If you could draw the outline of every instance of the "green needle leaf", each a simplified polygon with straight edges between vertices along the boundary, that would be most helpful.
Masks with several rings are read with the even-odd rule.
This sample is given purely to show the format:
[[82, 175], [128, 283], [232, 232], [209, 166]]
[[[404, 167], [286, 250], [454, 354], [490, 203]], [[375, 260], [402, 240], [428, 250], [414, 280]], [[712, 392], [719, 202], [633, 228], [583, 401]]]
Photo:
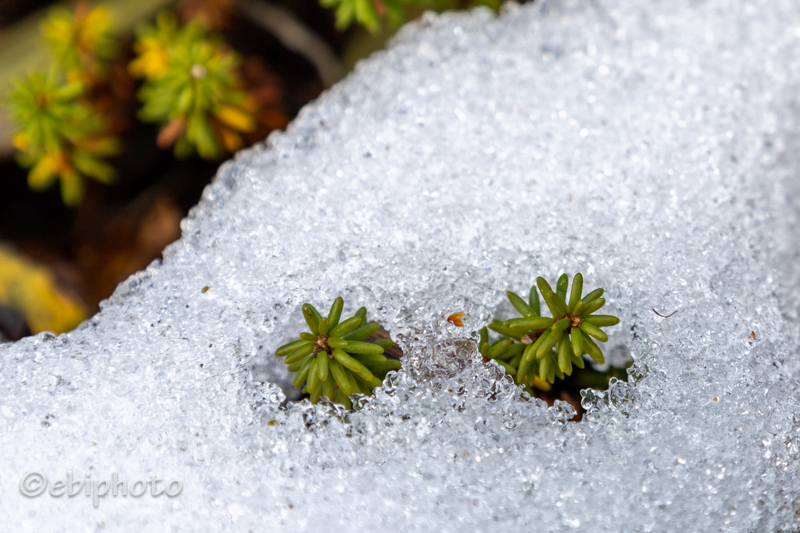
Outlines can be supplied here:
[[511, 365], [502, 361], [497, 361], [499, 365], [503, 367], [505, 370], [506, 374], [510, 375], [511, 376], [515, 376], [517, 372], [517, 370]]
[[[371, 394], [371, 390], [366, 382], [356, 374], [350, 372], [348, 376], [353, 386], [353, 392], [359, 394], [367, 395]], [[344, 370], [348, 373], [350, 371]]]
[[479, 349], [479, 353], [484, 357], [488, 356], [488, 351], [490, 348], [490, 346], [488, 342], [484, 342], [486, 343], [481, 344]]
[[366, 366], [372, 367], [372, 366], [384, 363], [388, 360], [384, 355], [366, 354], [353, 354], [353, 358], [361, 363]]
[[351, 332], [347, 334], [342, 336], [345, 340], [363, 341], [377, 332], [380, 328], [380, 324], [372, 322], [374, 323], [365, 324], [359, 327]]
[[329, 374], [329, 360], [326, 352], [320, 352], [317, 357], [317, 363], [319, 379], [323, 381], [327, 379]]
[[335, 327], [330, 333], [330, 337], [345, 337], [348, 333], [352, 332], [362, 323], [362, 319], [358, 316], [354, 316], [342, 322]]
[[[528, 384], [533, 384], [535, 378], [538, 374], [539, 370], [539, 360], [534, 358], [530, 363], [526, 373], [522, 374], [518, 369], [518, 376], [521, 380], [523, 378], [527, 379]], [[535, 394], [532, 395], [535, 396]]]
[[529, 363], [535, 359], [535, 354], [538, 347], [535, 343], [526, 345], [525, 349], [523, 353], [523, 360], [527, 360]]
[[513, 329], [542, 330], [545, 329], [553, 325], [553, 319], [548, 317], [537, 317], [535, 318], [525, 318], [511, 319], [505, 323]]
[[547, 329], [532, 345], [532, 350], [528, 353], [527, 358], [538, 358], [538, 350], [548, 339], [554, 333], [551, 329]]
[[550, 372], [550, 358], [546, 357], [541, 360], [539, 364], [539, 376], [543, 381], [551, 383], [554, 381], [549, 378]]
[[343, 297], [337, 297], [334, 301], [331, 307], [328, 315], [329, 327], [332, 329], [338, 325], [343, 307]]
[[313, 394], [320, 387], [319, 376], [318, 372], [319, 368], [315, 361], [311, 366], [308, 375], [307, 388], [310, 394]]
[[314, 343], [307, 341], [303, 341], [303, 344], [299, 345], [296, 349], [286, 356], [285, 363], [289, 365], [299, 360], [312, 353], [314, 349]]
[[349, 370], [345, 368], [344, 371], [350, 381], [352, 388], [352, 393], [357, 394], [368, 394], [369, 391], [365, 392], [362, 382], [358, 379], [356, 375]]
[[318, 327], [319, 329], [319, 334], [322, 336], [326, 336], [328, 332], [328, 328], [329, 324], [327, 317], [324, 317], [320, 319]]
[[563, 299], [555, 293], [551, 292], [545, 292], [541, 294], [544, 297], [545, 301], [554, 317], [561, 317], [565, 315], [568, 311], [567, 306]]
[[537, 316], [534, 310], [518, 295], [511, 291], [507, 291], [506, 294], [508, 299], [520, 314], [524, 317], [533, 316]]
[[585, 335], [583, 336], [584, 342], [584, 349], [589, 356], [596, 362], [601, 364], [605, 362], [605, 360], [602, 351], [592, 339], [589, 336]]
[[511, 360], [522, 354], [525, 349], [527, 345], [520, 343], [513, 344], [497, 358], [506, 361]]
[[583, 285], [583, 278], [581, 273], [577, 273], [573, 279], [568, 306], [570, 310], [574, 310], [581, 298], [582, 291]]
[[558, 345], [558, 365], [560, 370], [567, 375], [571, 375], [572, 371], [571, 351], [570, 342], [566, 335], [564, 335]]
[[[340, 390], [346, 397], [353, 393], [353, 386], [345, 370], [337, 360], [331, 360], [329, 363], [330, 371]], [[341, 403], [338, 398], [336, 398], [337, 403]]]
[[[308, 340], [300, 339], [283, 345], [278, 348], [275, 352], [275, 356], [281, 357], [286, 355], [292, 352], [302, 344], [304, 344]], [[313, 341], [313, 335], [311, 339], [307, 339]]]
[[293, 385], [297, 390], [305, 382], [310, 370], [312, 365], [315, 360], [313, 357], [308, 357], [302, 368], [300, 370], [296, 375], [293, 381]]
[[323, 392], [323, 381], [318, 381], [315, 388], [313, 390], [309, 389], [311, 391], [310, 394], [309, 401], [313, 404], [317, 404]]
[[535, 285], [534, 284], [531, 288], [529, 295], [529, 302], [530, 306], [533, 310], [537, 317], [541, 315], [539, 295]]
[[559, 342], [563, 335], [563, 331], [553, 331], [542, 344], [537, 351], [536, 357], [541, 359], [543, 357]]
[[593, 324], [585, 321], [581, 324], [580, 328], [582, 331], [601, 341], [602, 342], [606, 342], [608, 339], [607, 335], [599, 328]]
[[532, 344], [526, 346], [525, 350], [522, 355], [518, 368], [517, 374], [516, 375], [517, 379], [517, 383], [521, 383], [522, 379], [526, 376], [529, 369], [534, 358], [535, 352], [532, 354], [534, 345]]
[[489, 359], [495, 359], [509, 347], [512, 343], [512, 339], [505, 339], [496, 342], [489, 350], [487, 357]]
[[[361, 371], [356, 373], [358, 376], [364, 380], [369, 383], [374, 381], [376, 379], [374, 375], [370, 372], [370, 370], [363, 366]], [[371, 392], [371, 389], [370, 391], [367, 392]]]
[[562, 331], [566, 329], [570, 324], [571, 322], [569, 318], [568, 317], [564, 317], [556, 322], [557, 323], [554, 323], [551, 329], [554, 331]]
[[582, 300], [587, 305], [598, 298], [604, 293], [604, 289], [600, 288], [599, 288], [595, 290], [586, 295]]
[[322, 394], [330, 400], [333, 401], [334, 395], [334, 387], [335, 383], [333, 377], [329, 375], [328, 379], [324, 380], [322, 386]]
[[390, 339], [384, 339], [378, 339], [374, 341], [373, 340], [373, 344], [379, 346], [385, 350], [393, 347], [396, 346], [396, 343]]
[[302, 369], [303, 366], [308, 358], [312, 358], [312, 355], [309, 354], [304, 358], [287, 366], [287, 369], [291, 372], [296, 372]]
[[556, 294], [561, 297], [562, 300], [566, 300], [566, 295], [569, 279], [567, 273], [561, 275], [557, 282]]
[[348, 341], [347, 352], [353, 354], [376, 354], [378, 355], [383, 354], [384, 350], [382, 347], [375, 344], [358, 341]]
[[571, 328], [570, 332], [571, 338], [571, 342], [574, 356], [580, 357], [583, 352], [583, 336], [579, 328]]
[[561, 380], [565, 379], [564, 373], [559, 369], [556, 358], [551, 361], [550, 372], [553, 374], [549, 376], [552, 383], [556, 377]]
[[352, 371], [356, 373], [359, 373], [366, 367], [362, 364], [340, 349], [334, 349], [332, 352], [333, 357], [343, 366]]
[[374, 374], [382, 374], [389, 371], [393, 370], [397, 370], [401, 368], [401, 362], [396, 359], [388, 359], [383, 363], [372, 365], [369, 366]]
[[341, 405], [342, 405], [348, 409], [352, 409], [352, 404], [348, 396], [339, 388], [335, 393], [333, 401]]
[[332, 348], [336, 348], [343, 349], [348, 346], [348, 342], [340, 338], [336, 337], [330, 337], [327, 341], [328, 346]]
[[360, 317], [361, 319], [363, 324], [367, 324], [367, 311], [365, 307], [360, 307], [357, 311], [354, 316]]
[[598, 298], [587, 304], [585, 309], [582, 314], [583, 316], [587, 316], [603, 307], [606, 301], [606, 300], [602, 298]]
[[547, 282], [543, 277], [538, 277], [536, 282], [539, 289], [542, 294], [543, 295], [548, 292], [554, 292], [550, 286]]
[[502, 335], [513, 338], [519, 340], [526, 332], [522, 330], [513, 329], [498, 321], [494, 321], [488, 325], [488, 328]]
[[365, 379], [359, 375], [355, 375], [355, 380], [359, 385], [362, 390], [367, 390], [366, 394], [371, 393], [373, 389], [381, 385], [382, 381], [376, 378], [369, 380]]
[[302, 307], [303, 315], [311, 331], [315, 335], [319, 335], [319, 321], [321, 317], [317, 310], [310, 304], [306, 303]]
[[599, 327], [604, 327], [617, 325], [619, 322], [619, 318], [615, 316], [607, 315], [592, 315], [585, 318], [584, 321]]

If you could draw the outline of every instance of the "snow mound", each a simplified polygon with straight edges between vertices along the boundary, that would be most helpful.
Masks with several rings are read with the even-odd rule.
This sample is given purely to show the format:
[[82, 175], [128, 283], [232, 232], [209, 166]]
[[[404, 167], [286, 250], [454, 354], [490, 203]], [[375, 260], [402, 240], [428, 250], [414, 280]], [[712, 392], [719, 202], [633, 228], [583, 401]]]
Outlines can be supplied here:
[[[306, 108], [288, 130], [226, 164], [183, 226], [183, 238], [165, 252], [165, 259], [123, 282], [98, 315], [70, 335], [44, 335], [0, 347], [0, 503], [9, 530], [134, 531], [487, 531], [579, 529], [589, 531], [774, 530], [800, 527], [798, 311], [800, 304], [800, 244], [797, 239], [800, 94], [800, 7], [791, 0], [584, 0], [510, 7], [498, 18], [483, 10], [426, 18], [405, 28], [391, 48], [361, 64], [353, 75]], [[635, 360], [630, 381], [585, 397], [585, 421], [571, 424], [572, 408], [562, 402], [551, 408], [520, 393], [496, 365], [483, 365], [470, 342], [509, 290], [525, 291], [536, 277], [583, 271], [586, 288], [605, 287], [610, 312], [620, 317], [605, 351]], [[342, 294], [348, 312], [364, 304], [406, 350], [405, 367], [355, 413], [300, 402], [281, 407], [289, 376], [271, 351], [297, 334], [304, 300], [324, 308]], [[19, 481], [36, 470], [52, 484], [72, 472], [77, 480], [148, 479], [153, 475], [183, 483], [176, 496], [101, 496], [95, 508], [89, 495], [24, 497]], [[465, 328], [450, 326], [443, 317], [465, 311]]]

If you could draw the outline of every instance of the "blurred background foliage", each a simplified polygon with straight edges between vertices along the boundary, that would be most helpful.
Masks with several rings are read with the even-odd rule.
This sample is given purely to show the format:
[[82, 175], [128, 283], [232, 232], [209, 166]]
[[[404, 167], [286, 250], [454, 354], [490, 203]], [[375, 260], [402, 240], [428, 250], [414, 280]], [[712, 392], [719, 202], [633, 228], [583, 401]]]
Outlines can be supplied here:
[[497, 10], [500, 0], [110, 0], [55, 3], [47, 0], [0, 0], [0, 342], [47, 330], [59, 333], [70, 330], [99, 309], [99, 302], [110, 295], [120, 281], [158, 259], [164, 247], [181, 236], [179, 224], [214, 175], [220, 161], [239, 149], [265, 139], [270, 131], [285, 128], [301, 107], [346, 74], [357, 61], [381, 47], [402, 24], [429, 10], [441, 11], [485, 5]]

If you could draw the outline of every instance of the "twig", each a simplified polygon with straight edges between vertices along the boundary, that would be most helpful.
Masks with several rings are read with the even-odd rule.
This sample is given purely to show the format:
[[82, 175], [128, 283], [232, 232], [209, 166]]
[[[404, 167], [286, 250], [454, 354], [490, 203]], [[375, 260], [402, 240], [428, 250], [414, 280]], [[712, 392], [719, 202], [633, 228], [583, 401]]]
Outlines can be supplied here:
[[271, 33], [282, 42], [284, 46], [308, 59], [314, 66], [321, 80], [326, 87], [330, 86], [341, 78], [343, 74], [343, 67], [337, 56], [326, 42], [305, 25], [289, 11], [281, 7], [260, 0], [240, 0], [238, 5], [242, 12], [252, 21]]
[[673, 312], [668, 315], [663, 315], [657, 311], [653, 308], [652, 311], [660, 317], [664, 318], [668, 318], [672, 316], [678, 312], [680, 310], [677, 310]]

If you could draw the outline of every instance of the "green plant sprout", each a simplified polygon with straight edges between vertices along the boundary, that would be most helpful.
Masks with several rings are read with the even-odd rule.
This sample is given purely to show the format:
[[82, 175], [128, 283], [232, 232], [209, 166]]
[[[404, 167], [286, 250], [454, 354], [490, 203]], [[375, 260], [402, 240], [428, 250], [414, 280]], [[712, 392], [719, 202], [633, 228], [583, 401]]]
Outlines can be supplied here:
[[418, 16], [422, 11], [427, 9], [439, 12], [484, 6], [496, 11], [500, 8], [501, 0], [319, 0], [322, 7], [335, 9], [336, 28], [342, 31], [346, 29], [353, 23], [360, 25], [373, 34], [379, 33], [384, 23], [391, 29], [395, 30], [413, 17]]
[[158, 146], [165, 148], [174, 145], [175, 156], [186, 157], [195, 152], [205, 159], [217, 159], [244, 146], [242, 134], [255, 130], [254, 105], [242, 88], [238, 73], [240, 65], [240, 58], [218, 38], [212, 38], [198, 22], [192, 22], [180, 29], [171, 15], [163, 14], [158, 17], [156, 25], [141, 28], [135, 48], [140, 55], [129, 64], [130, 73], [146, 79], [138, 95], [143, 104], [138, 116], [144, 121], [159, 123], [162, 127], [158, 137]]
[[73, 11], [62, 6], [53, 8], [41, 28], [55, 63], [65, 70], [70, 81], [81, 81], [90, 85], [98, 80], [103, 79], [108, 75], [110, 64], [117, 52], [116, 40], [112, 28], [111, 16], [104, 7], [89, 8], [88, 2], [78, 1]]
[[320, 5], [327, 8], [336, 7], [335, 15], [336, 19], [336, 28], [340, 30], [346, 29], [354, 22], [360, 24], [373, 34], [381, 28], [381, 21], [385, 20], [390, 27], [398, 27], [404, 20], [404, 8], [408, 0], [320, 0]]
[[348, 396], [355, 393], [371, 395], [374, 388], [380, 386], [388, 371], [400, 369], [400, 360], [384, 357], [384, 350], [396, 345], [388, 337], [370, 341], [380, 329], [380, 324], [367, 322], [367, 311], [363, 306], [350, 318], [340, 321], [344, 300], [339, 296], [333, 303], [327, 316], [323, 317], [310, 303], [302, 305], [302, 312], [310, 331], [301, 333], [299, 339], [279, 347], [274, 354], [283, 358], [290, 371], [297, 372], [292, 385], [309, 395], [312, 403], [316, 404], [322, 396], [349, 409], [353, 406]]
[[114, 180], [116, 174], [113, 167], [101, 160], [105, 157], [116, 154], [119, 149], [119, 140], [109, 134], [105, 117], [94, 108], [88, 98], [89, 88], [106, 76], [110, 62], [116, 51], [110, 16], [104, 8], [89, 9], [88, 2], [77, 2], [74, 11], [61, 7], [53, 8], [41, 28], [45, 39], [50, 48], [53, 61], [47, 73], [36, 72], [15, 81], [9, 95], [10, 114], [17, 127], [13, 142], [19, 152], [17, 159], [21, 166], [31, 169], [28, 175], [29, 188], [38, 191], [49, 188], [55, 180], [60, 180], [62, 201], [69, 207], [77, 206], [83, 198], [86, 177], [108, 184]]
[[[582, 297], [583, 277], [579, 272], [574, 277], [568, 299], [569, 277], [565, 274], [559, 277], [555, 292], [544, 278], [540, 277], [530, 291], [528, 302], [513, 292], [507, 291], [508, 300], [522, 316], [502, 322], [495, 320], [488, 327], [503, 337], [490, 344], [487, 329], [483, 328], [480, 333], [480, 352], [486, 360], [496, 360], [517, 383], [547, 390], [545, 383], [554, 384], [555, 378], [564, 379], [565, 375], [571, 375], [574, 366], [584, 368], [583, 354], [587, 354], [596, 362], [603, 363], [605, 359], [602, 351], [595, 341], [607, 342], [607, 335], [599, 328], [618, 324], [619, 320], [616, 316], [593, 314], [606, 304], [602, 297], [603, 289], [597, 289]], [[541, 316], [539, 291], [550, 311], [551, 317]]]
[[19, 151], [18, 160], [23, 167], [31, 169], [28, 175], [28, 186], [35, 191], [48, 188], [56, 179], [60, 180], [62, 201], [68, 206], [77, 206], [82, 199], [85, 185], [83, 177], [89, 177], [103, 183], [111, 183], [115, 176], [114, 168], [99, 158], [112, 155], [118, 151], [118, 140], [114, 137], [104, 134], [105, 126], [101, 117], [82, 98], [85, 92], [85, 84], [79, 81], [66, 82], [55, 66], [47, 74], [34, 73], [14, 84], [10, 94], [10, 112], [19, 129], [13, 138], [15, 146]]

